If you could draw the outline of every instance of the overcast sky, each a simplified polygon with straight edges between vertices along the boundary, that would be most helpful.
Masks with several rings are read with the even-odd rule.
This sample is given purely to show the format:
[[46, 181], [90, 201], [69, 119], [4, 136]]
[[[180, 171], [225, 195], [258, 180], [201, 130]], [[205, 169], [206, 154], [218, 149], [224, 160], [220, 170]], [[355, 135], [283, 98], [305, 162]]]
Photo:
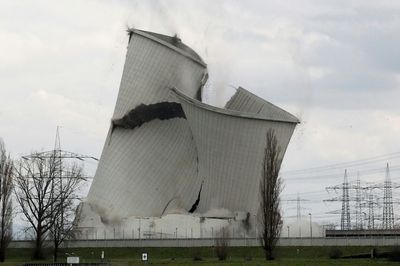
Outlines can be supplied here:
[[[287, 171], [361, 159], [400, 151], [400, 1], [202, 1], [107, 1], [103, 0], [79, 1], [23, 1], [1, 0], [0, 5], [0, 134], [10, 152], [15, 156], [28, 153], [33, 150], [52, 149], [56, 125], [61, 125], [61, 140], [64, 149], [99, 157], [106, 136], [120, 83], [128, 39], [126, 32], [127, 26], [172, 35], [177, 33], [181, 39], [199, 53], [208, 65], [211, 77], [204, 97], [209, 103], [222, 106], [233, 92], [232, 86], [241, 86], [295, 114], [302, 122], [295, 132], [284, 161], [283, 171]], [[284, 194], [290, 195], [296, 192], [321, 191], [328, 185], [342, 183], [340, 167], [340, 174], [330, 179], [306, 178], [296, 180], [296, 176], [288, 176]], [[388, 161], [394, 165], [398, 156]]]

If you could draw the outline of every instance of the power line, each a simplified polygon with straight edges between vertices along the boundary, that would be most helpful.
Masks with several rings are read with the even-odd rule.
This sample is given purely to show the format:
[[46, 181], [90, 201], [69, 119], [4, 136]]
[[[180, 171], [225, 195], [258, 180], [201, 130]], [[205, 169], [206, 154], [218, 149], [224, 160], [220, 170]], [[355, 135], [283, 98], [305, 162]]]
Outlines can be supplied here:
[[[399, 200], [393, 198], [393, 189], [400, 188], [400, 184], [392, 183], [391, 178], [389, 165], [387, 162], [385, 169], [385, 175], [384, 182], [380, 183], [368, 183], [364, 182], [362, 186], [359, 174], [356, 181], [352, 183], [348, 181], [348, 173], [346, 169], [345, 172], [344, 179], [342, 184], [328, 187], [325, 187], [327, 191], [333, 190], [335, 191], [342, 190], [341, 196], [322, 201], [325, 202], [341, 202], [342, 207], [340, 213], [340, 226], [341, 230], [358, 229], [362, 229], [364, 224], [367, 224], [368, 229], [374, 229], [378, 228], [387, 229], [394, 229], [396, 217], [394, 213], [394, 204], [400, 204]], [[377, 189], [382, 191], [383, 196], [377, 196]], [[353, 220], [350, 219], [352, 214], [355, 214]], [[377, 227], [376, 220], [381, 221]], [[351, 191], [356, 194], [350, 195], [350, 191]], [[379, 210], [380, 215], [376, 215], [378, 210]], [[350, 210], [350, 207], [355, 209]]]
[[[73, 160], [86, 161], [89, 159], [97, 162], [99, 160], [98, 159], [92, 156], [80, 154], [68, 151], [62, 150], [61, 147], [60, 135], [59, 130], [59, 126], [57, 126], [55, 140], [54, 149], [49, 151], [31, 153], [31, 154], [23, 156], [21, 156], [22, 159], [27, 160], [37, 159], [42, 160], [46, 159], [53, 158], [57, 160], [60, 166], [64, 159], [69, 159]], [[68, 178], [68, 176], [63, 173], [62, 168], [63, 167], [60, 167], [59, 179]], [[91, 178], [93, 177], [84, 177], [84, 179]]]
[[[338, 178], [342, 175], [338, 173], [333, 173], [335, 174], [316, 175], [299, 177], [284, 177], [285, 180], [300, 180], [319, 179], [329, 179]], [[382, 173], [386, 171], [384, 167], [378, 167], [380, 168], [375, 168], [371, 169], [363, 170], [358, 171], [359, 174], [366, 175], [373, 174]], [[400, 171], [400, 165], [395, 165], [390, 169], [393, 171]], [[348, 177], [353, 177], [357, 174], [349, 174]], [[400, 177], [396, 177], [396, 178], [400, 178]]]
[[287, 175], [291, 175], [306, 174], [314, 172], [318, 172], [330, 170], [347, 168], [361, 165], [374, 163], [382, 161], [386, 161], [390, 159], [400, 158], [400, 152], [393, 152], [395, 153], [391, 153], [362, 159], [345, 162], [328, 165], [316, 167], [302, 169], [294, 170], [283, 171], [282, 174]]

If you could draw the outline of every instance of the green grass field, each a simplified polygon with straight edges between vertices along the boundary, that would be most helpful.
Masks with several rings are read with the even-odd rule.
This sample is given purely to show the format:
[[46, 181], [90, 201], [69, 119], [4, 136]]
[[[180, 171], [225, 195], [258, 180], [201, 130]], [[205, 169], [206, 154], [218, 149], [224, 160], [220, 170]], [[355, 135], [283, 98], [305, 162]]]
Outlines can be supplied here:
[[[226, 261], [219, 261], [215, 255], [214, 249], [210, 247], [194, 248], [190, 248], [89, 248], [69, 249], [61, 250], [59, 254], [59, 262], [66, 262], [66, 253], [74, 253], [80, 257], [81, 262], [99, 262], [101, 251], [104, 250], [106, 260], [110, 262], [114, 265], [128, 266], [129, 265], [145, 265], [140, 261], [142, 252], [147, 252], [149, 257], [148, 265], [250, 265], [248, 266], [257, 265], [349, 265], [353, 266], [358, 265], [399, 265], [399, 262], [391, 262], [386, 259], [330, 259], [329, 255], [331, 247], [278, 247], [276, 250], [276, 260], [272, 261], [265, 261], [262, 248], [252, 247], [230, 247], [228, 251], [228, 257]], [[28, 249], [8, 249], [6, 262], [1, 264], [6, 266], [19, 265], [31, 261], [32, 250]], [[346, 256], [370, 252], [371, 247], [341, 247], [343, 256]], [[380, 247], [377, 252], [383, 252], [390, 251], [394, 248], [388, 247]], [[51, 253], [49, 253], [47, 262], [51, 261]], [[203, 260], [195, 261], [193, 257], [198, 257]]]

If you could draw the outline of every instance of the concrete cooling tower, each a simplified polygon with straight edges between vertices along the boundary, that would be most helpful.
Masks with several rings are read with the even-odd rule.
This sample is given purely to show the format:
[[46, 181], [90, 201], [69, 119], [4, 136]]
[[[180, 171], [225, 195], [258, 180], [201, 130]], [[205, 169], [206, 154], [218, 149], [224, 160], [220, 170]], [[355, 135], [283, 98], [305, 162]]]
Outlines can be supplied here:
[[86, 238], [96, 238], [98, 232], [114, 231], [107, 238], [116, 237], [115, 232], [133, 237], [178, 235], [178, 226], [190, 228], [192, 236], [203, 237], [216, 225], [232, 227], [245, 234], [248, 229], [249, 217], [256, 215], [259, 205], [258, 190], [262, 169], [262, 162], [268, 129], [274, 130], [283, 156], [296, 125], [299, 121], [296, 117], [239, 87], [223, 109], [214, 107], [201, 102], [202, 89], [208, 78], [206, 63], [178, 38], [132, 29], [129, 33], [129, 44], [119, 92], [110, 127], [97, 170], [86, 201], [80, 206], [77, 219], [78, 229]]

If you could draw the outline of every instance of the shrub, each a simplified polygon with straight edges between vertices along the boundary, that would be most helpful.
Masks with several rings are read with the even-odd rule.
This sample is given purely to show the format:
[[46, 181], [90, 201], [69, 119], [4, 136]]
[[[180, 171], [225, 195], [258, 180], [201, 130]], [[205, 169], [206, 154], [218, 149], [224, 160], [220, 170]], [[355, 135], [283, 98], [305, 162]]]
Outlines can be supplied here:
[[224, 241], [218, 240], [219, 244], [215, 246], [215, 248], [216, 256], [217, 256], [219, 260], [226, 260], [228, 254], [228, 250], [227, 245], [226, 246]]
[[193, 260], [196, 261], [201, 261], [203, 260], [199, 251], [199, 250], [196, 249], [193, 253], [192, 256], [193, 256]]
[[389, 260], [394, 261], [400, 261], [400, 247], [398, 246], [394, 246], [390, 253], [389, 254]]
[[342, 254], [342, 250], [340, 248], [336, 247], [332, 247], [329, 252], [329, 258], [332, 259], [337, 259], [341, 258]]
[[229, 242], [228, 237], [229, 239], [229, 233], [228, 229], [224, 227], [221, 230], [217, 235], [215, 239], [215, 249], [216, 255], [219, 260], [226, 260], [226, 259], [228, 255], [228, 250]]
[[372, 256], [373, 258], [377, 258], [379, 255], [378, 249], [377, 248], [373, 248], [371, 252], [372, 252]]

